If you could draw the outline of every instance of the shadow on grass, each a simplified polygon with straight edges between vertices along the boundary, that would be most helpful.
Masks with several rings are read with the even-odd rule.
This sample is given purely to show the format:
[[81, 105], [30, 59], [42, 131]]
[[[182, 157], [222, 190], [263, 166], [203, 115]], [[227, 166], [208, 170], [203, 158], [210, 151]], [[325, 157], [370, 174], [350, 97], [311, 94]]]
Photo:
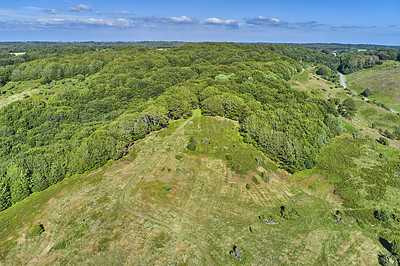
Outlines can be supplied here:
[[379, 241], [384, 248], [390, 252], [391, 252], [391, 244], [385, 239], [381, 237], [379, 237]]

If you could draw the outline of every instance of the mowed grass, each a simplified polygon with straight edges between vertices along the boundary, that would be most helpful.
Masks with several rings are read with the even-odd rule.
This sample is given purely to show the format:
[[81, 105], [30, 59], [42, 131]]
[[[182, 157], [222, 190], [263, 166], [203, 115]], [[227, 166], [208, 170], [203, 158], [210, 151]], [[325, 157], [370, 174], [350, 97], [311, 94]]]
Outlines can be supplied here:
[[[1, 262], [6, 265], [33, 264], [92, 264], [101, 263], [105, 265], [126, 264], [157, 265], [174, 264], [205, 265], [230, 265], [238, 263], [229, 253], [235, 245], [248, 254], [248, 263], [259, 265], [282, 264], [377, 264], [377, 253], [385, 251], [372, 233], [361, 231], [354, 221], [348, 220], [345, 225], [333, 222], [331, 215], [341, 203], [331, 198], [329, 189], [324, 189], [322, 179], [315, 190], [299, 185], [295, 178], [279, 169], [250, 145], [242, 143], [236, 122], [220, 118], [202, 117], [199, 112], [191, 121], [178, 121], [171, 124], [169, 128], [151, 134], [134, 146], [131, 156], [105, 166], [95, 172], [69, 178], [59, 184], [32, 196], [0, 214], [0, 221], [10, 221], [2, 226], [0, 236]], [[240, 176], [229, 167], [223, 157], [227, 153], [243, 153], [242, 159], [248, 167], [247, 176]], [[281, 206], [295, 208], [299, 214], [299, 218], [291, 221], [278, 217]], [[40, 236], [24, 239], [36, 223], [43, 223], [45, 231]], [[188, 140], [195, 135], [199, 142], [197, 150], [193, 152], [187, 150]], [[269, 225], [259, 219], [259, 215], [273, 215], [279, 224]], [[269, 182], [264, 182], [258, 175], [264, 171], [268, 171]], [[252, 182], [254, 175], [260, 180], [259, 184]], [[265, 160], [260, 166], [256, 158]], [[252, 184], [250, 189], [246, 188], [246, 184]], [[250, 226], [256, 231], [251, 233]], [[203, 142], [206, 137], [209, 143]]]
[[366, 69], [352, 73], [353, 74], [346, 75], [346, 81], [350, 89], [358, 93], [358, 94], [362, 92], [367, 88], [373, 90], [373, 94], [367, 97], [368, 99], [375, 100], [386, 105], [395, 111], [400, 112], [400, 62], [392, 61], [384, 61], [383, 65], [377, 66], [370, 69]]
[[315, 96], [325, 98], [329, 96], [336, 88], [335, 84], [329, 81], [323, 79], [319, 76], [315, 74], [314, 68], [306, 68], [301, 75], [297, 75], [291, 80], [293, 88], [302, 90], [311, 93]]

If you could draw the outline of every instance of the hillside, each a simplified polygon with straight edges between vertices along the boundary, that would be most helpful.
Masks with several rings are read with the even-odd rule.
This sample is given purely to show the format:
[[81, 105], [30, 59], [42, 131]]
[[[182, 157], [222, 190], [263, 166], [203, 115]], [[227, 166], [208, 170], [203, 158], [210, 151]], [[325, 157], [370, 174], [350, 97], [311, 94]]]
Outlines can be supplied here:
[[[208, 264], [234, 264], [229, 252], [234, 245], [245, 251], [251, 263], [262, 264], [274, 262], [307, 264], [311, 262], [342, 264], [351, 261], [357, 264], [367, 264], [376, 259], [377, 252], [385, 250], [374, 240], [374, 235], [360, 232], [355, 222], [346, 222], [346, 225], [335, 223], [332, 216], [340, 204], [329, 190], [329, 185], [318, 186], [317, 190], [301, 188], [290, 175], [281, 171], [249, 145], [241, 144], [237, 126], [229, 120], [199, 116], [200, 109], [194, 118], [175, 122], [166, 129], [150, 135], [131, 149], [129, 156], [89, 174], [73, 177], [16, 205], [1, 215], [11, 217], [13, 226], [9, 227], [6, 234], [2, 233], [3, 248], [10, 248], [3, 260], [6, 264], [19, 264], [29, 261], [34, 264], [71, 264], [82, 263], [86, 264], [101, 263], [112, 264], [129, 261], [134, 264], [165, 264], [169, 263]], [[256, 155], [267, 163], [241, 178], [227, 167], [226, 162], [207, 152], [207, 145], [230, 152], [239, 144], [244, 154], [251, 154], [248, 164], [252, 164]], [[187, 152], [186, 145], [190, 136], [198, 136], [199, 140], [206, 135], [210, 144], [199, 141], [199, 152]], [[296, 209], [300, 216], [295, 220], [286, 220], [279, 217], [281, 205]], [[39, 237], [25, 238], [32, 226], [38, 223], [43, 224], [45, 231]], [[278, 224], [269, 225], [259, 219], [260, 215], [272, 215]], [[270, 181], [263, 181], [259, 173], [265, 171]], [[259, 180], [259, 184], [253, 183], [253, 175]], [[325, 183], [323, 179], [317, 178], [315, 182]], [[252, 184], [248, 190], [245, 184]], [[31, 207], [38, 211], [32, 212]]]
[[363, 92], [367, 88], [371, 90], [371, 94], [366, 97], [372, 101], [375, 101], [383, 104], [396, 112], [400, 112], [400, 62], [394, 61], [385, 61], [384, 64], [376, 66], [372, 68], [359, 71], [346, 76], [350, 89], [359, 94]]
[[[334, 66], [337, 62], [333, 54], [282, 45], [216, 43], [183, 44], [168, 50], [157, 50], [140, 47], [120, 47], [82, 53], [67, 48], [64, 55], [47, 57], [5, 66], [0, 69], [3, 74], [0, 116], [0, 190], [0, 260], [4, 265], [35, 264], [198, 264], [202, 265], [241, 264], [378, 264], [381, 260], [395, 261], [396, 257], [397, 234], [400, 229], [400, 205], [397, 199], [400, 194], [400, 143], [396, 137], [386, 138], [385, 132], [395, 132], [400, 125], [399, 116], [342, 88], [336, 82], [337, 73], [323, 64]], [[297, 56], [309, 58], [307, 62], [296, 60]]]

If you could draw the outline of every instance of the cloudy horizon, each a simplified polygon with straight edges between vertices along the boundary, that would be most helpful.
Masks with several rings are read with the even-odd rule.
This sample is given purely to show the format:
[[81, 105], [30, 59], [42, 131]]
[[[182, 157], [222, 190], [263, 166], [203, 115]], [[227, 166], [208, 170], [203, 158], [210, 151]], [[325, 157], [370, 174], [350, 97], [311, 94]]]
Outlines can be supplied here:
[[[378, 7], [368, 5], [369, 0], [360, 5], [354, 2], [350, 5], [338, 0], [335, 6], [315, 1], [300, 4], [293, 1], [282, 1], [278, 3], [272, 3], [257, 1], [224, 0], [217, 3], [211, 1], [195, 2], [173, 0], [168, 4], [158, 1], [138, 4], [116, 0], [112, 3], [104, 1], [60, 1], [56, 3], [45, 0], [32, 2], [17, 0], [12, 3], [0, 3], [0, 41], [141, 41], [145, 40], [154, 41], [223, 41], [246, 42], [288, 42], [295, 43], [324, 42], [347, 43], [364, 43], [390, 45], [400, 45], [400, 29], [396, 16], [391, 16], [400, 4], [394, 1], [385, 1], [392, 6], [383, 17]], [[344, 9], [343, 13], [338, 13], [338, 8]], [[310, 12], [311, 5], [315, 10]]]

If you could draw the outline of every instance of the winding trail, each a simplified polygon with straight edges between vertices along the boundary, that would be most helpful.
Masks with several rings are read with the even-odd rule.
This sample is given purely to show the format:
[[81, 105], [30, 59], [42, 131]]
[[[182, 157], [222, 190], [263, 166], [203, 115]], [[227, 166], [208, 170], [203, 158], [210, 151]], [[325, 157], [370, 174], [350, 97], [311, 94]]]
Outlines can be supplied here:
[[[199, 240], [192, 236], [186, 234], [170, 224], [144, 213], [138, 211], [135, 205], [129, 204], [129, 199], [133, 194], [137, 192], [137, 189], [132, 192], [132, 189], [135, 189], [139, 184], [144, 182], [148, 177], [152, 176], [152, 172], [150, 169], [145, 175], [139, 176], [131, 175], [129, 180], [126, 185], [121, 191], [118, 200], [121, 207], [128, 212], [140, 218], [161, 226], [167, 229], [180, 237], [196, 246], [201, 253], [204, 261], [201, 261], [205, 264], [212, 265], [214, 261], [209, 254], [205, 251], [203, 247], [207, 243], [200, 243]], [[192, 117], [188, 119], [181, 125], [169, 136], [165, 137], [165, 141], [160, 145], [160, 149], [152, 156], [151, 160], [147, 160], [143, 163], [146, 165], [141, 165], [141, 168], [155, 169], [158, 165], [163, 163], [162, 157], [164, 155], [162, 151], [168, 144], [173, 144], [174, 138], [178, 133], [183, 133], [183, 128], [197, 115], [198, 109], [196, 109]], [[140, 142], [135, 145], [141, 144]]]
[[346, 89], [347, 87], [344, 79], [344, 75], [343, 74], [339, 72], [341, 85], [344, 86], [342, 87]]

